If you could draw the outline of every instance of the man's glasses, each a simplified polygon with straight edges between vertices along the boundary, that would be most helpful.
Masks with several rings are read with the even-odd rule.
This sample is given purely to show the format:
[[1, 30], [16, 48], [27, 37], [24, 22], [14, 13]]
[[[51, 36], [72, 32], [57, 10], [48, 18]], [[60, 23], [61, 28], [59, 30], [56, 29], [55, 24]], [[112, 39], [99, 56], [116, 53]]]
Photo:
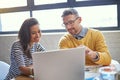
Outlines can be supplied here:
[[74, 23], [79, 17], [78, 17], [73, 20], [68, 21], [67, 23], [63, 23], [62, 26], [65, 27], [68, 25], [73, 25]]

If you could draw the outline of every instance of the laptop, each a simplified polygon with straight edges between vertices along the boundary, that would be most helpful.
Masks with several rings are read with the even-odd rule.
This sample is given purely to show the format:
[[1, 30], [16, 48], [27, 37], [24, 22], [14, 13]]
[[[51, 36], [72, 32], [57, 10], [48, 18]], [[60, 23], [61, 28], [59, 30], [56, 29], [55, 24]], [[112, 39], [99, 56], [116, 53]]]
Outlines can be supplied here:
[[33, 60], [34, 76], [34, 80], [84, 80], [84, 73], [85, 57], [85, 48], [83, 47], [78, 47], [80, 48], [63, 49], [50, 51], [40, 52], [36, 52], [32, 54]]

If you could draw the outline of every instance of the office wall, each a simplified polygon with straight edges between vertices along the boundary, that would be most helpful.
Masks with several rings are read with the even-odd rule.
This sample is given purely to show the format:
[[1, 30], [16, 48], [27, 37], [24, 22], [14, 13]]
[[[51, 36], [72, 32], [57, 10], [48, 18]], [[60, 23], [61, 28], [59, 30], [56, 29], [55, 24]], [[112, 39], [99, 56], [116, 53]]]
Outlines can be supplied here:
[[[120, 31], [104, 31], [103, 34], [105, 36], [106, 42], [107, 44], [112, 57], [114, 59], [120, 62]], [[10, 55], [10, 48], [13, 42], [17, 39], [17, 35], [0, 35], [0, 60], [2, 61], [6, 61], [4, 62], [10, 63], [10, 59], [9, 61]], [[51, 50], [58, 49], [58, 46], [57, 45], [60, 38], [64, 33], [53, 33], [49, 34], [43, 34], [43, 35], [40, 42], [41, 42], [41, 43], [46, 49], [47, 50]]]

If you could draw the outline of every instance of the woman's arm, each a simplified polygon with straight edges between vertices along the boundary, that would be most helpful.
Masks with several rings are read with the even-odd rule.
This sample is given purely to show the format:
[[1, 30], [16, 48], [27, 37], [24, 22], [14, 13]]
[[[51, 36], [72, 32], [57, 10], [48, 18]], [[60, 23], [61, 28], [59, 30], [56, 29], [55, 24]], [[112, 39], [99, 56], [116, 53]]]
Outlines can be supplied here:
[[21, 73], [28, 76], [29, 75], [34, 75], [33, 70], [33, 66], [31, 65], [27, 67], [25, 66], [20, 66], [19, 69], [23, 72]]

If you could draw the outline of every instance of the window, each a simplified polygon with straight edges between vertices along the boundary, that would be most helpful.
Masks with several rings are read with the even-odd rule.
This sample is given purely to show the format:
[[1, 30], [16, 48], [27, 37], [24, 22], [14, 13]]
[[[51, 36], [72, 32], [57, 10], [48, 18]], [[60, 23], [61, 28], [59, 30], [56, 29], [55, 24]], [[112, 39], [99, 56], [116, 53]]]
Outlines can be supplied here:
[[79, 13], [82, 18], [83, 21], [82, 22], [83, 25], [89, 27], [115, 27], [116, 26], [117, 28], [117, 5], [107, 5], [103, 6], [99, 6], [85, 7], [79, 7], [75, 8], [77, 9]]
[[[116, 26], [117, 28], [117, 6], [115, 5], [109, 5], [105, 6], [100, 6], [84, 7], [79, 7], [75, 8], [79, 13], [82, 18], [82, 25], [86, 27], [111, 27]], [[61, 26], [62, 22], [62, 18], [61, 17], [63, 10], [65, 10], [65, 8], [63, 9], [45, 10], [37, 11], [33, 11], [33, 17], [37, 18], [41, 24], [41, 29], [44, 30], [60, 29], [65, 29]]]
[[21, 26], [23, 22], [26, 18], [30, 17], [29, 12], [16, 12], [14, 13], [8, 13], [0, 14], [1, 16], [1, 21], [2, 31], [1, 29], [2, 32], [7, 31], [18, 31]]
[[35, 0], [35, 5], [47, 4], [56, 3], [67, 2], [67, 0]]
[[78, 1], [91, 1], [89, 0], [75, 0]]
[[63, 12], [66, 8], [70, 8], [72, 7], [76, 9], [79, 13], [82, 18], [82, 22], [81, 24], [85, 27], [89, 27], [96, 28], [102, 30], [120, 30], [120, 13], [120, 5], [118, 0], [0, 0], [0, 33], [6, 33], [10, 31], [14, 33], [14, 31], [18, 31], [22, 23], [26, 18], [31, 17], [35, 17], [40, 23], [40, 27], [43, 32], [53, 32], [57, 31], [61, 32], [66, 30], [65, 29], [61, 24], [63, 23], [61, 16]]
[[14, 7], [27, 6], [27, 0], [0, 0], [0, 8], [7, 8]]
[[47, 30], [58, 29], [63, 29], [65, 28], [61, 26], [62, 22], [62, 18], [61, 17], [62, 13], [65, 8], [64, 9], [62, 8], [63, 9], [59, 9], [45, 10], [37, 11], [33, 11], [33, 17], [35, 17], [38, 21], [39, 19], [40, 24], [40, 28], [43, 30]]

